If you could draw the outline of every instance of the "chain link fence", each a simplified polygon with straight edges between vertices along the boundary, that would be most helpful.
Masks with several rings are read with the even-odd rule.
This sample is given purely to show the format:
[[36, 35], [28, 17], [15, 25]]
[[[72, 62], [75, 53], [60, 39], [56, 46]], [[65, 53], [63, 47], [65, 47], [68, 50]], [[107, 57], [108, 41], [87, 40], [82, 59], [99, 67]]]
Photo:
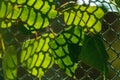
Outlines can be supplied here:
[[[44, 76], [40, 79], [35, 76], [32, 75], [25, 70], [25, 68], [23, 68], [19, 60], [20, 60], [19, 55], [20, 57], [21, 47], [22, 46], [24, 41], [29, 40], [34, 38], [38, 38], [34, 35], [36, 34], [28, 35], [25, 35], [19, 31], [17, 26], [16, 28], [16, 25], [13, 25], [12, 27], [5, 29], [7, 28], [0, 28], [0, 39], [1, 43], [0, 50], [0, 80], [4, 80], [2, 68], [2, 61], [4, 57], [3, 56], [4, 51], [11, 45], [13, 45], [15, 46], [18, 53], [17, 55], [18, 57], [18, 63], [19, 65], [17, 66], [18, 70], [17, 75], [18, 73], [17, 80], [73, 80], [74, 80], [74, 79], [66, 75], [64, 71], [56, 64], [55, 64], [46, 72], [45, 72]], [[119, 12], [112, 11], [105, 13], [104, 17], [102, 20], [102, 29], [101, 34], [103, 38], [104, 43], [107, 51], [109, 55], [108, 66], [109, 67], [108, 80], [120, 80], [120, 16]], [[89, 66], [81, 61], [79, 61], [79, 63], [78, 67], [75, 72], [75, 76], [78, 78], [76, 80], [103, 80], [103, 74], [102, 74], [97, 70], [92, 67]], [[55, 0], [54, 3], [55, 4], [57, 5], [56, 8], [66, 9], [66, 7], [70, 7], [74, 4], [73, 3], [69, 3], [74, 0]], [[57, 33], [64, 29], [60, 27], [60, 26], [64, 27], [64, 24], [60, 17], [58, 17], [56, 21], [57, 21], [57, 24], [53, 24], [49, 27], [51, 28], [53, 32], [55, 32], [54, 27], [53, 25], [58, 26], [59, 24], [60, 29], [60, 30], [57, 28], [58, 31], [55, 33]], [[93, 2], [96, 6], [98, 4], [94, 2], [96, 1], [95, 0], [93, 0]], [[108, 3], [107, 1], [103, 1], [104, 4]], [[102, 3], [102, 0], [100, 0], [100, 3]], [[39, 36], [42, 34], [37, 34]], [[28, 7], [30, 6], [28, 5], [27, 5]], [[92, 14], [93, 13], [89, 14], [92, 15]], [[76, 2], [76, 0], [74, 1], [75, 2]], [[32, 6], [34, 6], [33, 4]], [[65, 5], [69, 5], [67, 6]], [[62, 6], [64, 7], [60, 7]], [[11, 69], [12, 71], [12, 68]]]

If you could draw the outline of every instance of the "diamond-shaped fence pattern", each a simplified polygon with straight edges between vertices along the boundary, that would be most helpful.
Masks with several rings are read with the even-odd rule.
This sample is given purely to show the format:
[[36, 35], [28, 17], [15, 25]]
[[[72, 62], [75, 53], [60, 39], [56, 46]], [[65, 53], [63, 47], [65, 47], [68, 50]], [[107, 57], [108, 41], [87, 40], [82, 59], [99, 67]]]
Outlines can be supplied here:
[[[69, 49], [69, 47], [73, 42], [76, 46], [80, 47], [76, 49], [81, 49], [82, 43], [81, 41], [83, 38], [84, 33], [93, 35], [100, 32], [102, 36], [103, 42], [108, 53], [109, 57], [108, 62], [108, 66], [109, 70], [108, 71], [107, 80], [120, 80], [120, 9], [119, 5], [120, 1], [118, 0], [81, 0], [22, 0], [1, 0], [0, 3], [0, 80], [103, 80], [104, 76], [100, 71], [92, 67], [80, 60], [78, 60], [75, 53], [74, 55], [70, 49], [73, 49], [77, 53], [73, 46], [72, 48]], [[48, 43], [50, 42], [55, 44], [53, 45]], [[17, 56], [9, 56], [15, 54]], [[58, 52], [62, 52], [59, 55]], [[75, 56], [72, 58], [71, 60], [71, 56]], [[50, 50], [53, 49], [54, 51]], [[78, 62], [78, 64], [75, 63]]]

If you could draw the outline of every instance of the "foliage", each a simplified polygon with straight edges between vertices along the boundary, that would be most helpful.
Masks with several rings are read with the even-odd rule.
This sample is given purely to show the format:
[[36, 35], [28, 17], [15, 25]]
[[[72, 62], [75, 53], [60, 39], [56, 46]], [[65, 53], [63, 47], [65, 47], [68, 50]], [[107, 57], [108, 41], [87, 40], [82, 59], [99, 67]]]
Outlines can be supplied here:
[[49, 36], [50, 37], [54, 36], [53, 35], [45, 34], [47, 35], [42, 35], [42, 36], [38, 38], [38, 40], [33, 39], [25, 41], [22, 47], [21, 58], [21, 62], [23, 66], [27, 69], [30, 74], [31, 72], [31, 74], [36, 76], [39, 77], [43, 75], [44, 75], [44, 74], [46, 71], [47, 70], [53, 65], [54, 61], [54, 59], [50, 53], [51, 53], [51, 49], [49, 49], [49, 45], [48, 44], [50, 40]]
[[[102, 40], [101, 36], [99, 35], [101, 34], [95, 34], [94, 36], [86, 35], [82, 49], [81, 48], [80, 59], [81, 59], [85, 62], [92, 66], [97, 68], [102, 72], [103, 72], [105, 76], [107, 73], [107, 61], [109, 57], [110, 56], [108, 56], [103, 43]], [[92, 44], [92, 48], [91, 46]], [[89, 56], [88, 54], [89, 52]]]
[[51, 68], [54, 63], [58, 64], [62, 70], [63, 69], [69, 76], [75, 78], [74, 74], [80, 60], [91, 66], [96, 68], [106, 76], [107, 72], [107, 64], [108, 56], [102, 41], [100, 34], [101, 28], [102, 30], [102, 22], [101, 22], [105, 14], [110, 11], [119, 12], [119, 8], [117, 8], [116, 4], [108, 0], [103, 1], [105, 2], [100, 1], [96, 1], [94, 0], [88, 3], [89, 2], [78, 2], [81, 0], [75, 1], [70, 1], [65, 3], [58, 6], [57, 5], [53, 0], [16, 0], [0, 0], [0, 24], [1, 32], [0, 30], [1, 38], [0, 36], [1, 46], [4, 54], [2, 64], [3, 69], [5, 77], [6, 80], [11, 79], [16, 80], [17, 76], [17, 66], [20, 65], [16, 62], [19, 62], [17, 58], [18, 58], [18, 53], [15, 48], [16, 45], [12, 44], [8, 47], [7, 45], [7, 48], [2, 48], [8, 44], [10, 40], [5, 40], [3, 36], [4, 36], [3, 29], [5, 30], [13, 28], [18, 30], [19, 31], [21, 35], [25, 35], [26, 37], [31, 36], [32, 36], [36, 37], [22, 42], [22, 46], [20, 45], [18, 46], [22, 49], [20, 53], [20, 63], [29, 73], [33, 75], [41, 78], [48, 69]]
[[17, 65], [18, 67], [17, 58], [17, 52], [14, 46], [10, 46], [7, 50], [6, 52], [5, 50], [5, 55], [2, 57], [4, 58], [2, 62], [2, 64], [4, 75], [4, 79], [7, 80], [16, 80], [17, 78]]

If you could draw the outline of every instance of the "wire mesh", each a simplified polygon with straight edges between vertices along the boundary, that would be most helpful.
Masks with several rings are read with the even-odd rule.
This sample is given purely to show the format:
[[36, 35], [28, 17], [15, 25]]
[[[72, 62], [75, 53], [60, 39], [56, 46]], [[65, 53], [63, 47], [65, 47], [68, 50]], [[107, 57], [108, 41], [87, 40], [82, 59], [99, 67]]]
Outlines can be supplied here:
[[[64, 12], [64, 10], [68, 10], [68, 13], [71, 15], [69, 11], [70, 10], [72, 9], [75, 10], [80, 10], [84, 13], [85, 10], [90, 16], [94, 15], [93, 16], [98, 19], [92, 25], [88, 31], [85, 26], [84, 30], [87, 32], [92, 29], [95, 32], [97, 32], [93, 26], [98, 22], [100, 21], [99, 16], [95, 16], [95, 12], [100, 8], [97, 8], [90, 13], [90, 12], [86, 9], [90, 7], [88, 5], [84, 11], [83, 10], [79, 8], [75, 9], [72, 7], [76, 2], [81, 1], [79, 0], [54, 0], [54, 2], [53, 3], [49, 0], [45, 0], [41, 8], [37, 9], [35, 6], [38, 0], [32, 4], [30, 5], [26, 3], [28, 2], [25, 0], [26, 2], [22, 3], [13, 2], [9, 0], [8, 3], [14, 4], [20, 4], [20, 8], [22, 6], [28, 7], [29, 16], [25, 21], [23, 19], [23, 22], [19, 21], [15, 21], [10, 20], [11, 24], [15, 22], [19, 24], [23, 24], [27, 25], [27, 29], [28, 28], [34, 32], [34, 31], [38, 31], [39, 32], [38, 34], [34, 34], [26, 35], [20, 31], [18, 27], [15, 27], [18, 26], [20, 26], [15, 24], [11, 27], [5, 28], [0, 28], [0, 39], [1, 43], [0, 50], [0, 80], [4, 80], [4, 77], [2, 69], [2, 63], [4, 50], [8, 50], [7, 49], [10, 45], [14, 45], [15, 46], [18, 53], [17, 56], [19, 65], [17, 66], [18, 70], [17, 75], [17, 80], [75, 80], [67, 75], [66, 75], [64, 71], [56, 64], [53, 65], [48, 71], [44, 73], [44, 76], [40, 79], [37, 77], [32, 75], [28, 72], [26, 71], [26, 67], [24, 68], [21, 64], [20, 58], [22, 47], [24, 41], [30, 40], [29, 45], [29, 46], [33, 46], [32, 43], [36, 43], [38, 42], [30, 39], [34, 39], [37, 40], [37, 36], [42, 36], [41, 39], [43, 39], [47, 37], [45, 36], [40, 35], [43, 34], [44, 31], [48, 33], [53, 32], [55, 37], [56, 35], [57, 34], [61, 34], [63, 30], [64, 32], [64, 27], [69, 27], [65, 25], [68, 23], [69, 25], [75, 24], [73, 20], [70, 24], [69, 21], [69, 17], [66, 21], [66, 23], [64, 23], [63, 15], [59, 16], [56, 17], [55, 20], [51, 19], [48, 15], [50, 11], [51, 7], [49, 8], [48, 12], [42, 13], [42, 8], [43, 6], [47, 5], [47, 2], [50, 2], [50, 6], [52, 4], [54, 3], [56, 5], [56, 9], [59, 11]], [[107, 51], [109, 55], [108, 66], [109, 67], [108, 80], [120, 80], [120, 64], [119, 66], [120, 60], [120, 27], [119, 29], [120, 21], [120, 13], [113, 10], [112, 12], [112, 8], [110, 8], [111, 10], [105, 14], [102, 20], [102, 29], [101, 34], [103, 38], [104, 43]], [[76, 80], [103, 80], [103, 74], [101, 73], [97, 70], [90, 66], [89, 66], [81, 61], [79, 61], [79, 64], [76, 70], [75, 71]], [[31, 19], [29, 18], [31, 16], [32, 10], [29, 9], [34, 6], [36, 14], [35, 21], [37, 21], [38, 14], [43, 14], [45, 19], [42, 23], [41, 26], [32, 26], [35, 25], [35, 22], [32, 23], [28, 21]], [[99, 3], [104, 4], [106, 4], [110, 2], [106, 0], [101, 0], [97, 1], [93, 0], [91, 2], [93, 2], [89, 5], [93, 5], [92, 4], [97, 6]], [[32, 56], [37, 55], [38, 55], [38, 52], [35, 52], [33, 55], [32, 50], [30, 54], [31, 54], [30, 59], [28, 57], [24, 63], [27, 63], [27, 59], [30, 60], [31, 60]], [[47, 20], [53, 23], [51, 24], [50, 24], [48, 28], [43, 28], [49, 23], [46, 23], [46, 19]], [[45, 68], [41, 65], [34, 68], [36, 68], [36, 69], [40, 68], [44, 68], [43, 72], [46, 71], [47, 68]], [[82, 1], [84, 2], [83, 5], [89, 4], [90, 3], [88, 0], [87, 0], [88, 2], [81, 0]], [[49, 51], [49, 49], [45, 50], [42, 51], [45, 53], [44, 56], [47, 56], [47, 52], [45, 51]], [[48, 65], [48, 67], [51, 66], [52, 62], [52, 59], [50, 59], [51, 61]], [[27, 10], [26, 8], [22, 9], [21, 8], [21, 13], [24, 12], [24, 9]], [[85, 23], [88, 24], [89, 20], [88, 22], [87, 19]], [[21, 18], [19, 14], [18, 20]], [[26, 45], [25, 46], [25, 50], [27, 50]], [[107, 5], [108, 8], [111, 5]], [[36, 49], [39, 46], [38, 43]], [[88, 20], [91, 19], [89, 16]], [[39, 13], [39, 10], [40, 9], [41, 10]], [[43, 63], [44, 65], [44, 61], [42, 61]], [[36, 28], [40, 27], [39, 28], [39, 29]], [[49, 35], [46, 36], [49, 37]], [[47, 42], [47, 40], [44, 41]], [[30, 48], [33, 49], [33, 47]], [[48, 55], [51, 56], [51, 55], [52, 54]], [[29, 67], [31, 65], [30, 63]], [[79, 21], [78, 24], [80, 23]], [[88, 26], [90, 25], [85, 25]], [[72, 38], [67, 38], [70, 39]], [[39, 58], [38, 56], [37, 59]], [[39, 71], [37, 74], [38, 75]]]

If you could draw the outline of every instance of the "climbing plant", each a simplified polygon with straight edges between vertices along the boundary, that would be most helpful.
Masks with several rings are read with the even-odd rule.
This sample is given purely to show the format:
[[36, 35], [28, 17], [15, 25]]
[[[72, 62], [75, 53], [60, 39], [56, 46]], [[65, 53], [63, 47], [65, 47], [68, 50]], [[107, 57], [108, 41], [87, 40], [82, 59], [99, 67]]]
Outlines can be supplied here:
[[[102, 20], [104, 16], [107, 12], [111, 12], [111, 11], [119, 13], [119, 9], [120, 10], [117, 6], [117, 4], [112, 1], [106, 0], [71, 0], [67, 1], [67, 0], [62, 1], [52, 0], [0, 0], [0, 32], [1, 50], [0, 52], [2, 60], [2, 66], [5, 80], [17, 80], [18, 74], [18, 66], [20, 65], [30, 74], [39, 78], [41, 78], [49, 68], [51, 68], [53, 64], [57, 64], [60, 68], [64, 70], [67, 75], [76, 78], [75, 73], [76, 68], [78, 67], [79, 61], [82, 61], [87, 64], [99, 70], [104, 75], [104, 79], [106, 79], [107, 71], [108, 71], [107, 62], [108, 58], [109, 58], [104, 46], [100, 33], [102, 29]], [[21, 42], [17, 45], [15, 41], [14, 43], [10, 43], [10, 39], [14, 37], [11, 36], [16, 36], [15, 31], [17, 31], [19, 35], [16, 39], [20, 41]], [[10, 30], [13, 34], [8, 34]], [[17, 47], [21, 47], [18, 50]]]

